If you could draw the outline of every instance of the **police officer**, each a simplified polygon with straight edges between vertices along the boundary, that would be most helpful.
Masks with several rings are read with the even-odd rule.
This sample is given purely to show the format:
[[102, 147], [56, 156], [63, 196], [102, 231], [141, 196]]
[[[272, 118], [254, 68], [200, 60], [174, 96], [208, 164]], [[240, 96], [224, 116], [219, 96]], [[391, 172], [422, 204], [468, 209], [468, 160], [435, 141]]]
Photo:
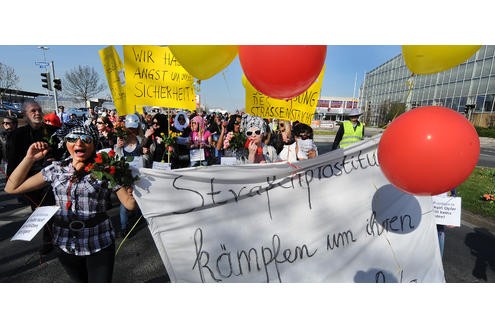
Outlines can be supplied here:
[[345, 148], [349, 146], [354, 143], [358, 142], [364, 139], [364, 123], [359, 122], [359, 116], [363, 114], [361, 110], [356, 108], [352, 108], [348, 115], [348, 120], [344, 121], [340, 126], [333, 143], [332, 150], [339, 148]]

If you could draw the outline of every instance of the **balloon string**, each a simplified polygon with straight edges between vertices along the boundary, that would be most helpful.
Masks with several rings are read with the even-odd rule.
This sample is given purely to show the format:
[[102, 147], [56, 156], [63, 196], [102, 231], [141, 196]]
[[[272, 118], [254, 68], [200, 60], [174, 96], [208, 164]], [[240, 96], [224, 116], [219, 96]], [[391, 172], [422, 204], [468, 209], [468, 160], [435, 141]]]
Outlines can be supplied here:
[[[405, 99], [406, 109], [406, 111], [410, 110], [411, 108], [410, 102], [414, 85], [414, 81], [415, 75], [413, 72], [406, 82], [406, 84], [408, 88], [408, 92]], [[397, 117], [397, 114], [396, 115]], [[395, 117], [394, 118], [395, 120]]]
[[[385, 231], [384, 237], [388, 244], [393, 256], [393, 259], [394, 261], [397, 266], [397, 271], [399, 274], [402, 270], [400, 263], [397, 257], [393, 247], [388, 236], [388, 231], [386, 228]], [[378, 190], [378, 188], [376, 184], [374, 182], [373, 185], [376, 191]]]
[[139, 218], [130, 230], [126, 235], [119, 245], [116, 251], [115, 256], [117, 255], [120, 249], [123, 244], [127, 239], [128, 237], [132, 232], [143, 216], [141, 215]]
[[230, 92], [229, 83], [227, 81], [227, 77], [225, 75], [225, 71], [222, 72], [223, 80], [225, 81], [225, 85], [227, 88], [227, 92], [229, 93], [229, 97], [232, 98], [232, 94]]
[[229, 86], [225, 73], [225, 71], [223, 71], [222, 74], [222, 76], [224, 80], [227, 90], [229, 97], [229, 99], [230, 97], [232, 102], [233, 99], [231, 98], [233, 98], [231, 94]]

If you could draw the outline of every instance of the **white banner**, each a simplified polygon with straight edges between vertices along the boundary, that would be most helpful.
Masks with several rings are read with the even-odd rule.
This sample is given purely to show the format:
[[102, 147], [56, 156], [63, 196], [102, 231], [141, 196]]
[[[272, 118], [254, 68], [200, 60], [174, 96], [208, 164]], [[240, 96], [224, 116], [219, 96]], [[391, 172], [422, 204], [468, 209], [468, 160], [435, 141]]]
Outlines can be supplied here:
[[312, 159], [295, 163], [253, 164], [234, 166], [214, 166], [166, 171], [147, 169], [141, 169], [134, 193], [172, 282], [445, 282], [439, 249], [431, 197], [417, 197], [399, 191], [386, 180], [378, 166], [377, 155], [378, 136], [347, 148], [334, 151]]

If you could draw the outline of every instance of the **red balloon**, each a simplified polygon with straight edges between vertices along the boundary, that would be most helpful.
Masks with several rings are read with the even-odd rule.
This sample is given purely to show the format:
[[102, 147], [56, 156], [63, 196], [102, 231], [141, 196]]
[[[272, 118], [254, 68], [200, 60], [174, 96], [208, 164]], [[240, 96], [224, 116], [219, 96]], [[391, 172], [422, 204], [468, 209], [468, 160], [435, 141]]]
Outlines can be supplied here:
[[378, 146], [378, 159], [383, 173], [394, 186], [405, 192], [416, 195], [437, 195], [453, 189], [466, 180], [474, 169], [479, 158], [480, 146], [479, 138], [475, 129], [465, 117], [451, 109], [435, 106], [415, 108], [403, 114], [393, 121], [384, 132]]
[[273, 46], [262, 45], [258, 46], [239, 46], [239, 58], [245, 76], [255, 89], [267, 96], [278, 99], [291, 99], [305, 92], [316, 80], [324, 65], [326, 54], [326, 46], [312, 45], [297, 45], [287, 46], [277, 45]]

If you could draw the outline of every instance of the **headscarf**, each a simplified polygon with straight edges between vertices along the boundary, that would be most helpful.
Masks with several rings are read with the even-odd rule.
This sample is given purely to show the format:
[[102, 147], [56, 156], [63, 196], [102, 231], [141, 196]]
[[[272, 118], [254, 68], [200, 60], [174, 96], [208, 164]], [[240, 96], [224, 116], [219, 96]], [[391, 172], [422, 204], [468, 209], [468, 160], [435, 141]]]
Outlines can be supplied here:
[[191, 120], [191, 122], [194, 122], [198, 124], [200, 132], [205, 130], [205, 119], [199, 115], [196, 116], [194, 116]]
[[242, 117], [241, 126], [242, 130], [244, 133], [253, 127], [260, 129], [263, 134], [267, 131], [267, 125], [263, 118], [262, 118], [258, 116], [252, 116], [248, 114], [244, 114]]
[[59, 144], [59, 148], [63, 147], [64, 139], [65, 136], [72, 133], [77, 134], [86, 134], [92, 137], [95, 145], [99, 138], [99, 134], [97, 128], [93, 124], [87, 123], [76, 117], [71, 119], [68, 121], [63, 123], [62, 127], [55, 132], [55, 134], [61, 141]]
[[48, 114], [47, 113], [44, 117], [45, 122], [46, 120], [50, 121], [51, 125], [61, 128], [62, 124], [59, 117], [54, 113], [53, 112]]
[[[189, 127], [189, 119], [187, 116], [186, 112], [182, 111], [181, 111], [177, 113], [174, 119], [174, 127], [179, 131], [183, 131], [188, 125]], [[185, 123], [183, 124], [180, 123], [179, 120], [178, 120], [180, 116], [183, 116], [185, 120]]]
[[154, 133], [155, 136], [160, 136], [161, 133], [165, 133], [163, 134], [168, 135], [168, 118], [165, 114], [159, 113], [155, 115], [154, 114], [153, 120], [155, 120], [157, 121], [159, 125], [159, 129], [156, 129]]

